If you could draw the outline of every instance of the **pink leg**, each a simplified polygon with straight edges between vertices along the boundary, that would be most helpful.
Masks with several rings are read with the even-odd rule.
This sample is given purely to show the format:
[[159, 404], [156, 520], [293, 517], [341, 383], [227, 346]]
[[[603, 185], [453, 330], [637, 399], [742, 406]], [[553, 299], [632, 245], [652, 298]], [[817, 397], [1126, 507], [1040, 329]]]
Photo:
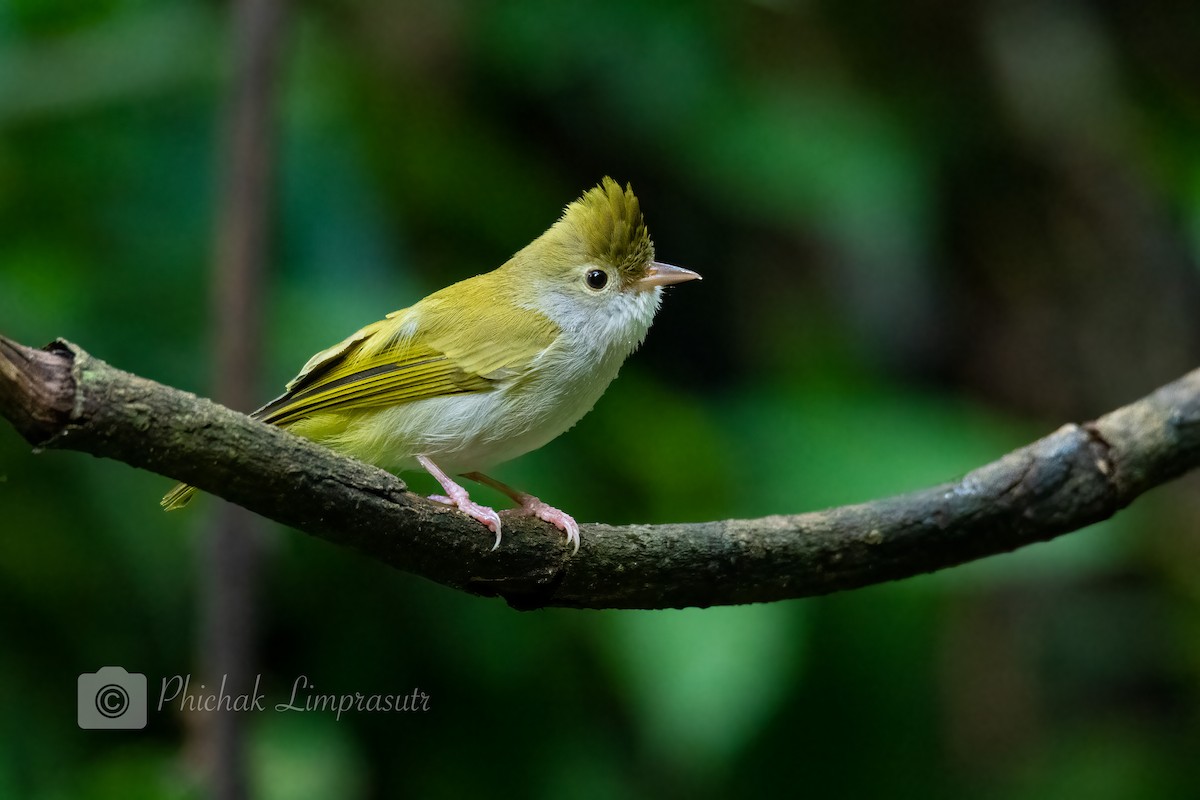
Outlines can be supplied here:
[[568, 543], [574, 545], [573, 552], [577, 553], [580, 545], [580, 533], [578, 524], [571, 516], [560, 510], [548, 505], [533, 495], [517, 490], [499, 481], [477, 472], [463, 474], [466, 478], [491, 487], [503, 493], [519, 504], [518, 513], [536, 517], [552, 524], [566, 533]]
[[499, 515], [491, 508], [477, 504], [470, 500], [467, 491], [451, 479], [426, 456], [418, 455], [417, 460], [440, 484], [448, 496], [431, 496], [430, 499], [455, 506], [467, 515], [483, 524], [496, 534], [496, 538], [493, 550], [499, 547], [501, 539], [501, 521]]

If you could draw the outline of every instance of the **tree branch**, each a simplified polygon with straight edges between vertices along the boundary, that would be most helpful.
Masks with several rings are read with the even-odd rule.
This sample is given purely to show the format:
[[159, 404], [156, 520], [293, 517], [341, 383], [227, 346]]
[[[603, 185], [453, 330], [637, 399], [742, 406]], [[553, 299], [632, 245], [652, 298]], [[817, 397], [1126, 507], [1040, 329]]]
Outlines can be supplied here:
[[[213, 387], [216, 400], [238, 408], [253, 405], [260, 376], [262, 301], [274, 192], [276, 113], [286, 18], [286, 0], [238, 0], [231, 5], [234, 73], [225, 110], [226, 139], [223, 144], [222, 183], [216, 206], [212, 309], [214, 321], [216, 367]], [[265, 556], [262, 520], [242, 507], [222, 503], [204, 542], [205, 559], [202, 565], [201, 616], [203, 627], [200, 656], [209, 681], [228, 683], [230, 694], [249, 692], [255, 679], [259, 615], [258, 590]], [[238, 800], [251, 796], [247, 765], [247, 719], [239, 714], [202, 715], [192, 731], [201, 752], [209, 753], [207, 777], [213, 799]]]
[[76, 450], [115, 459], [196, 485], [277, 521], [338, 544], [351, 546], [392, 566], [480, 596], [502, 596], [515, 607], [654, 608], [750, 603], [823, 594], [925, 573], [1052, 538], [1109, 517], [1144, 492], [1200, 464], [1200, 369], [1135, 402], [1084, 425], [1071, 424], [954, 482], [882, 500], [797, 515], [688, 524], [614, 526], [584, 525], [582, 548], [573, 558], [558, 531], [531, 519], [506, 517], [504, 542], [491, 552], [492, 537], [465, 515], [410, 493], [398, 477], [193, 395], [117, 370], [62, 339], [38, 351], [0, 337], [0, 412], [34, 446]]

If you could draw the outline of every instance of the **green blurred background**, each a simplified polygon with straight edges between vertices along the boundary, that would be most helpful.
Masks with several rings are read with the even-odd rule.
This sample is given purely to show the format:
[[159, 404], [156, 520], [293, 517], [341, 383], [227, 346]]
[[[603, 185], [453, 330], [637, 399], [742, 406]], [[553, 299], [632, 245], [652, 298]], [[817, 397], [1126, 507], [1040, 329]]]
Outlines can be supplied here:
[[[1085, 419], [1137, 397], [1200, 363], [1200, 3], [980, 1], [962, 3], [796, 2], [417, 2], [305, 0], [289, 7], [281, 76], [279, 161], [260, 395], [268, 399], [315, 350], [449, 282], [492, 268], [552, 223], [563, 205], [607, 173], [635, 185], [662, 260], [699, 270], [706, 280], [670, 292], [651, 335], [592, 414], [559, 441], [495, 472], [589, 521], [668, 522], [797, 512], [894, 493], [949, 479], [1069, 420]], [[1193, 477], [1154, 492], [1113, 521], [1054, 542], [940, 574], [830, 597], [753, 607], [659, 612], [519, 612], [431, 584], [287, 529], [268, 530], [258, 667], [272, 702], [304, 673], [324, 692], [428, 692], [432, 710], [419, 714], [256, 714], [248, 718], [250, 781], [258, 798], [436, 796], [713, 797], [761, 792], [870, 797], [1113, 798], [1195, 797], [1200, 777], [1200, 483]], [[210, 273], [224, 111], [231, 68], [228, 6], [199, 0], [0, 0], [0, 332], [33, 345], [64, 335], [115, 366], [203, 394], [211, 391]], [[198, 665], [201, 543], [216, 501], [167, 517], [156, 505], [168, 479], [66, 451], [35, 455], [8, 425], [0, 430], [0, 797], [203, 797], [206, 756], [195, 747], [196, 716], [152, 710], [145, 732], [80, 731], [75, 722], [75, 676], [110, 663], [148, 674], [150, 685]]]

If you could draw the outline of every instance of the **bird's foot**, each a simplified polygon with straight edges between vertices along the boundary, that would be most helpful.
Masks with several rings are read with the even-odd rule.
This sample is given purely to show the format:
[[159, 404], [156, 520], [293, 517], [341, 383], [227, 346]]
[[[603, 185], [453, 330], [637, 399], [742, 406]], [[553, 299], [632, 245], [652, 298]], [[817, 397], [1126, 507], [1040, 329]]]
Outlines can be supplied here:
[[447, 495], [430, 495], [431, 500], [453, 506], [485, 526], [495, 534], [495, 542], [492, 549], [497, 549], [501, 540], [501, 520], [497, 512], [491, 508], [471, 501], [466, 490], [451, 479], [426, 457], [420, 456], [418, 460], [427, 471], [441, 484]]
[[497, 536], [492, 549], [497, 549], [501, 540], [501, 522], [499, 514], [491, 508], [471, 501], [465, 490], [462, 490], [461, 497], [453, 498], [441, 495], [429, 495], [428, 500], [455, 507], [473, 519], [483, 524]]
[[460, 500], [455, 500], [451, 504], [470, 517], [481, 523], [495, 534], [495, 540], [492, 550], [498, 549], [501, 539], [501, 520], [499, 514], [491, 508], [471, 501], [464, 491], [464, 495]]
[[577, 554], [580, 544], [580, 532], [578, 524], [570, 515], [545, 503], [536, 497], [518, 490], [479, 472], [465, 473], [464, 477], [495, 489], [505, 494], [518, 504], [518, 508], [513, 510], [513, 514], [532, 516], [554, 525], [566, 533], [568, 543], [573, 545], [573, 552]]
[[577, 553], [580, 545], [580, 532], [578, 523], [566, 512], [548, 505], [536, 497], [523, 493], [520, 499], [521, 506], [513, 511], [520, 515], [534, 516], [553, 525], [566, 534], [568, 543], [573, 545], [573, 553]]

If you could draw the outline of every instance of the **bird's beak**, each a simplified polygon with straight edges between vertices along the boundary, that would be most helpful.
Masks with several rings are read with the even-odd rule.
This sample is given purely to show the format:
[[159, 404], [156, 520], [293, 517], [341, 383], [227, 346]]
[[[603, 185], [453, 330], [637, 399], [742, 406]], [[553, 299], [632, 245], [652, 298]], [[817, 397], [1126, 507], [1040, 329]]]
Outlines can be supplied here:
[[702, 279], [701, 275], [691, 270], [659, 262], [651, 262], [645, 276], [636, 282], [639, 287], [646, 288], [670, 285], [683, 282]]

